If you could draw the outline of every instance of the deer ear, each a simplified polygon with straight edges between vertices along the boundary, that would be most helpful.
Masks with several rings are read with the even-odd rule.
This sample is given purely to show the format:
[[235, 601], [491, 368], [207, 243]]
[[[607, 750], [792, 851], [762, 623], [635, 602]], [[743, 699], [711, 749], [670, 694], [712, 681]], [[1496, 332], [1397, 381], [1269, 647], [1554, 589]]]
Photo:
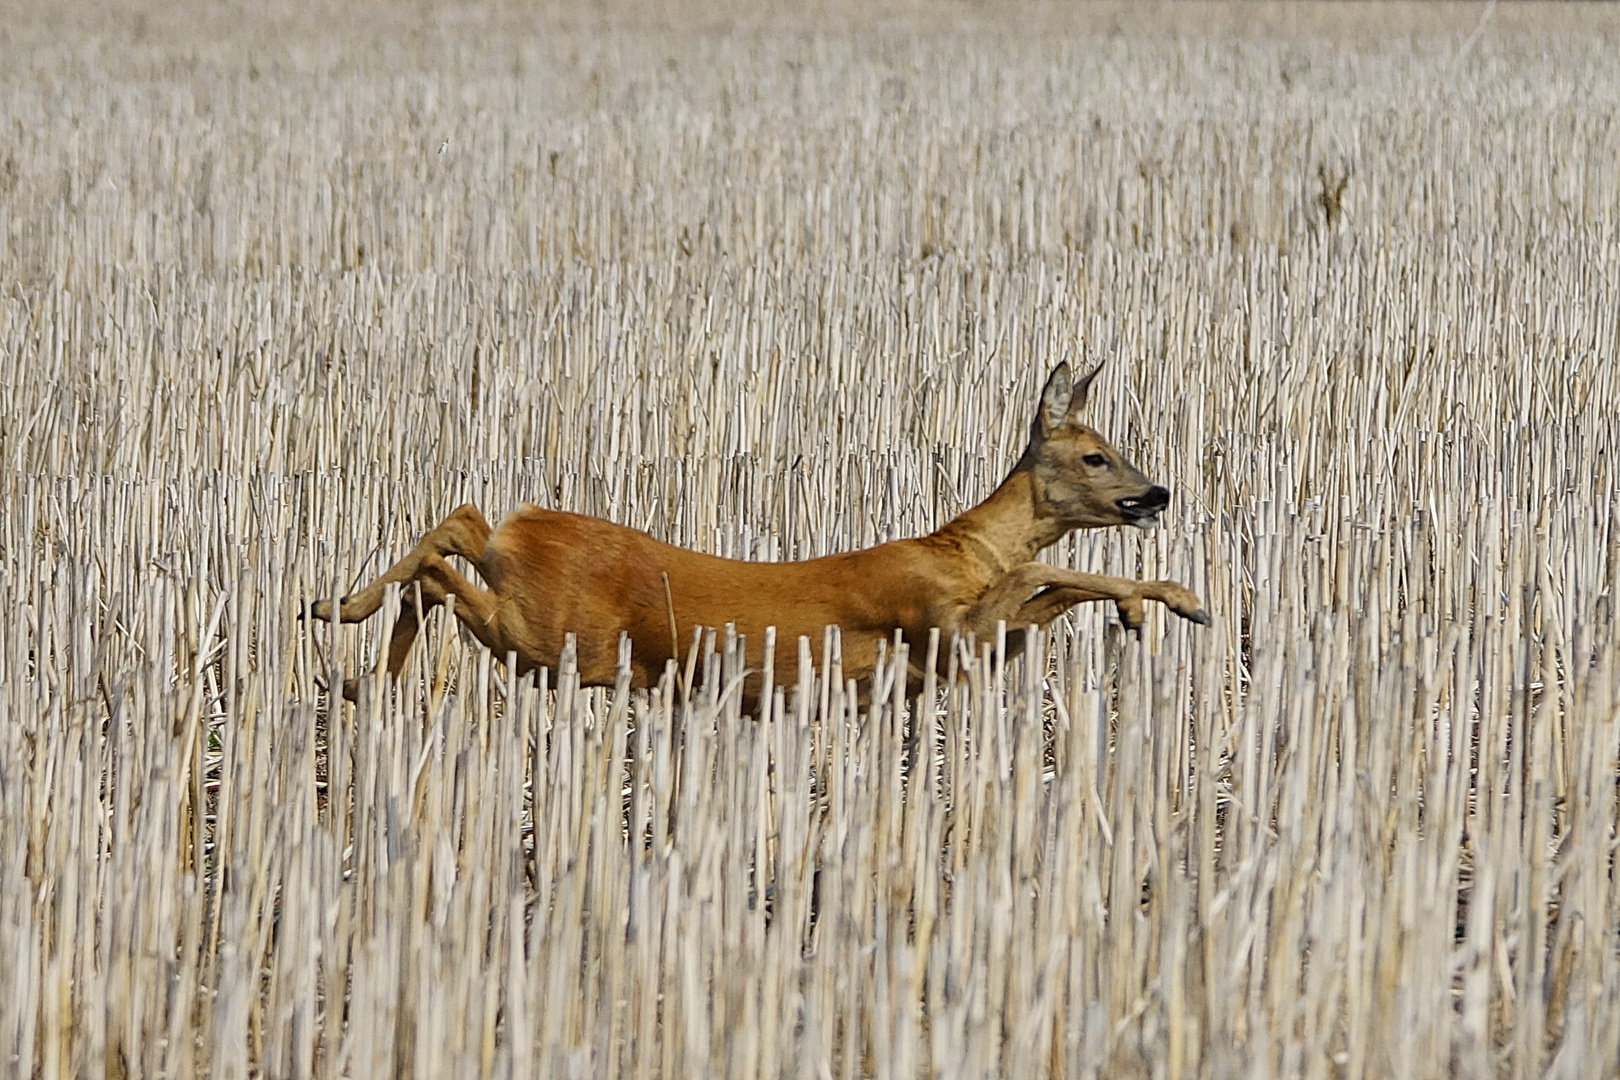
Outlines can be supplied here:
[[1068, 408], [1069, 415], [1077, 414], [1086, 404], [1091, 384], [1100, 372], [1106, 362], [1106, 357], [1075, 384]]
[[1062, 362], [1050, 375], [1041, 394], [1039, 412], [1036, 426], [1041, 436], [1049, 436], [1066, 422], [1074, 392], [1071, 370], [1067, 362]]

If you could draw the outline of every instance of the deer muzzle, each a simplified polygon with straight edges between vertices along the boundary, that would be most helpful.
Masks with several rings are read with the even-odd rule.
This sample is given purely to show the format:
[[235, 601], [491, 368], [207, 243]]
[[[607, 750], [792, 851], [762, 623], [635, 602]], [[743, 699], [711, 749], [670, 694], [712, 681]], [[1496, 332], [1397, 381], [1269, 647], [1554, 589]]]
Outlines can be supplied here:
[[1117, 499], [1115, 504], [1128, 523], [1144, 529], [1153, 528], [1157, 523], [1157, 516], [1169, 503], [1169, 491], [1161, 486], [1153, 485], [1140, 495]]

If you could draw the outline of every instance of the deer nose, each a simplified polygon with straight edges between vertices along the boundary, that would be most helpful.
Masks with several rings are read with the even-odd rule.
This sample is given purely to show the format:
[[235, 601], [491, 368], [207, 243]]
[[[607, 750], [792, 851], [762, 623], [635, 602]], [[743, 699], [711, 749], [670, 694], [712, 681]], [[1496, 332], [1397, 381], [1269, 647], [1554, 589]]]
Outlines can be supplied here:
[[1162, 486], [1154, 485], [1141, 495], [1117, 500], [1116, 505], [1123, 511], [1133, 514], [1154, 514], [1164, 509], [1169, 503], [1169, 491]]

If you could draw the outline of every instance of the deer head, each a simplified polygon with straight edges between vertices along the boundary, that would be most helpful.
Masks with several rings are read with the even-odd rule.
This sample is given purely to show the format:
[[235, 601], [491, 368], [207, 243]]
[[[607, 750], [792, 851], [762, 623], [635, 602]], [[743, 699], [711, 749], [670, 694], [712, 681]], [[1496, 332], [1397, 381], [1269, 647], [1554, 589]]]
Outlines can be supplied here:
[[1152, 483], [1096, 431], [1080, 421], [1077, 416], [1086, 403], [1090, 386], [1101, 369], [1101, 364], [1076, 382], [1066, 361], [1054, 370], [1043, 389], [1028, 448], [1019, 465], [1033, 473], [1037, 514], [1068, 529], [1128, 525], [1149, 529], [1157, 524], [1157, 514], [1169, 504], [1169, 490]]

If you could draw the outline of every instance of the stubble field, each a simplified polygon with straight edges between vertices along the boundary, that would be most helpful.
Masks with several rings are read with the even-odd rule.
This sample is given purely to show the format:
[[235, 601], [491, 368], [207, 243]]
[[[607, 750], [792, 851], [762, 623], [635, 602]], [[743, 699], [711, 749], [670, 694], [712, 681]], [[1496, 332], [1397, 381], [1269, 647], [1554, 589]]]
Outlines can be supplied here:
[[[0, 1074], [17, 1076], [1140, 1077], [1613, 1077], [1620, 1068], [1620, 644], [1615, 629], [1620, 477], [1620, 13], [1583, 6], [934, 7], [792, 16], [748, 11], [318, 5], [65, 7], [23, 0], [0, 31]], [[464, 500], [496, 518], [523, 501], [598, 514], [704, 552], [795, 559], [929, 531], [989, 492], [1018, 455], [1045, 374], [1108, 357], [1090, 419], [1174, 497], [1158, 531], [1084, 533], [1047, 552], [1060, 566], [1188, 583], [1215, 617], [1206, 630], [1154, 613], [1138, 642], [1100, 605], [1074, 610], [1022, 661], [941, 643], [938, 687], [910, 703], [880, 675], [870, 708], [848, 694], [826, 642], [807, 642], [820, 678], [780, 692], [764, 718], [739, 716], [724, 642], [650, 695], [577, 688], [566, 670], [519, 683], [443, 618], [432, 620], [398, 689], [368, 680], [359, 707], [329, 708], [325, 685], [371, 669], [386, 619], [334, 633], [296, 621], [303, 604], [371, 578]]]

